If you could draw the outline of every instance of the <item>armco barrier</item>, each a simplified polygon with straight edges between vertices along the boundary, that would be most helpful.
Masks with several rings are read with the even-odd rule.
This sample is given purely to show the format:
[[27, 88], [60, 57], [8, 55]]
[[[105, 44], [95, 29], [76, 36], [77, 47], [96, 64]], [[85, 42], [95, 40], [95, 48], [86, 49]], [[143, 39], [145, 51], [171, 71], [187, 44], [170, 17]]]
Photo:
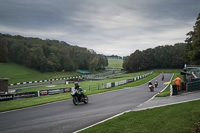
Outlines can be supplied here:
[[128, 83], [133, 82], [148, 76], [154, 72], [152, 72], [142, 75], [136, 77], [132, 79], [122, 80], [123, 81], [118, 81], [110, 83], [108, 83], [106, 84], [106, 88], [110, 88], [116, 86], [122, 85]]
[[4, 95], [0, 95], [0, 101], [7, 100], [13, 100], [14, 98], [14, 94], [2, 94]]
[[48, 90], [44, 90], [33, 92], [27, 92], [12, 94], [6, 94], [0, 95], [0, 101], [9, 100], [19, 99], [24, 98], [34, 97], [38, 97], [46, 95], [61, 94], [59, 93], [71, 92], [71, 88], [63, 88], [59, 89], [54, 89]]
[[111, 85], [111, 87], [115, 87], [115, 82], [112, 82]]
[[[22, 93], [10, 94], [6, 94], [0, 95], [0, 101], [7, 100], [9, 100], [21, 98], [33, 97], [37, 97], [45, 95], [50, 95], [63, 93], [72, 91], [71, 90], [71, 88], [61, 88], [63, 89], [59, 89], [43, 90], [35, 92], [28, 92]], [[110, 88], [116, 86], [128, 83], [128, 82], [132, 82], [140, 79], [141, 78], [146, 77], [153, 73], [154, 72], [149, 72], [151, 73], [148, 73], [144, 75], [138, 76], [132, 79], [125, 80], [113, 82], [114, 83], [108, 83], [106, 84], [106, 88]], [[46, 82], [50, 80], [44, 80], [42, 81], [31, 81], [27, 83], [29, 83]], [[64, 78], [62, 78], [58, 79], [52, 79], [49, 81], [60, 80]], [[70, 77], [70, 79], [76, 78], [78, 77]], [[20, 83], [16, 83], [16, 85], [19, 85]], [[103, 86], [104, 86], [103, 82], [102, 85], [99, 86]], [[24, 84], [23, 83], [25, 84], [25, 82], [21, 83]], [[81, 77], [80, 75], [79, 78]], [[68, 77], [67, 79], [69, 79]], [[101, 87], [103, 88], [105, 87]]]
[[111, 83], [107, 83], [106, 89], [107, 88], [111, 88]]
[[51, 89], [53, 90], [48, 90], [48, 95], [58, 94], [63, 93], [64, 93], [64, 90], [62, 89]]
[[127, 79], [126, 83], [127, 82], [128, 83], [133, 82], [133, 79]]
[[121, 80], [123, 81], [119, 81], [119, 85], [121, 85], [126, 83], [126, 80]]
[[134, 81], [137, 81], [137, 78], [135, 76]]
[[117, 81], [116, 83], [115, 81], [115, 86], [118, 86], [119, 85], [119, 81]]
[[200, 90], [200, 80], [196, 81], [195, 81], [187, 83], [186, 87], [187, 85], [187, 91], [191, 91]]
[[60, 89], [55, 89], [45, 90], [41, 90], [40, 92], [40, 96], [47, 95], [60, 94], [60, 93], [71, 92], [71, 88], [62, 88]]
[[24, 98], [33, 97], [38, 97], [38, 91], [34, 92], [30, 92], [18, 93], [14, 94], [14, 99]]
[[78, 76], [74, 77], [68, 77], [58, 78], [46, 80], [33, 81], [25, 82], [18, 83], [8, 84], [10, 86], [18, 85], [27, 84], [37, 83], [48, 82], [56, 81], [61, 80], [75, 79], [79, 79], [83, 76]]

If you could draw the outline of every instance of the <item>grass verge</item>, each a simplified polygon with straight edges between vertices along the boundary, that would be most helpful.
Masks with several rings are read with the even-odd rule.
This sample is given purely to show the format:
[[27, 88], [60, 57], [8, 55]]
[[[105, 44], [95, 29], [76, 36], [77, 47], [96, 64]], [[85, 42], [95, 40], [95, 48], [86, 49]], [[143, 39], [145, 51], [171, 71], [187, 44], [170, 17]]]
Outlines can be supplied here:
[[80, 133], [100, 133], [104, 132], [115, 133], [168, 133], [185, 133], [192, 132], [197, 133], [198, 132], [200, 128], [198, 124], [200, 121], [200, 100], [196, 101], [173, 105], [162, 107], [140, 111], [136, 111], [130, 112], [110, 120], [83, 131]]
[[54, 78], [68, 77], [81, 75], [79, 73], [75, 72], [47, 72], [43, 73], [35, 70], [33, 69], [28, 68], [21, 65], [16, 64], [12, 63], [1, 63], [0, 61], [0, 77], [3, 78], [9, 78], [9, 83], [14, 83], [27, 82], [31, 81], [46, 80]]
[[[79, 82], [79, 84], [82, 88], [82, 89], [90, 91], [95, 90], [101, 89], [104, 88], [107, 83], [109, 83], [119, 81], [130, 79], [132, 79], [132, 78], [137, 76], [140, 75], [150, 72], [151, 71], [144, 71], [142, 72], [132, 73], [119, 75], [115, 77], [109, 78], [102, 80], [87, 80], [83, 82]], [[47, 87], [50, 85], [44, 86], [31, 87], [29, 88], [21, 89], [18, 91], [19, 93], [22, 92], [29, 92], [42, 90], [53, 89], [65, 88], [70, 87], [74, 87], [74, 84], [69, 84], [67, 85], [63, 84], [59, 84], [61, 85], [57, 85], [54, 87]], [[63, 82], [64, 84], [64, 81]]]

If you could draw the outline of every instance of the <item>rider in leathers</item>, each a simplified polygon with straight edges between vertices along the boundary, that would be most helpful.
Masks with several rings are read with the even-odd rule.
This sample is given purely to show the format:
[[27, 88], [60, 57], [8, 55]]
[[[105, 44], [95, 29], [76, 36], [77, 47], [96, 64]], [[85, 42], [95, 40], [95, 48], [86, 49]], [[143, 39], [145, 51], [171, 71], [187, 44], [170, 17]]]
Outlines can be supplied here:
[[75, 82], [75, 89], [79, 91], [80, 92], [81, 92], [80, 96], [82, 100], [84, 97], [83, 90], [81, 88], [78, 84], [78, 82]]

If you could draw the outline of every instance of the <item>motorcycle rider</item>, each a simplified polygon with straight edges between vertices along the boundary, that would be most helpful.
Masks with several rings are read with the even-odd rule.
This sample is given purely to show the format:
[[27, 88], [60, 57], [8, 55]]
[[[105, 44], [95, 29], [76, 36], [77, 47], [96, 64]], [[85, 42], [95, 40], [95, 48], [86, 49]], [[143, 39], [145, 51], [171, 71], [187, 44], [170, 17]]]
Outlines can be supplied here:
[[153, 85], [151, 81], [149, 81], [148, 86], [151, 85]]
[[164, 79], [164, 74], [162, 74], [162, 82]]
[[154, 84], [157, 89], [158, 83], [157, 79]]
[[84, 99], [84, 95], [83, 91], [79, 85], [78, 86], [78, 82], [73, 83], [75, 84], [75, 89], [80, 92], [81, 92], [80, 96], [82, 101]]
[[154, 89], [153, 85], [151, 81], [149, 81], [148, 85], [151, 91], [154, 91]]

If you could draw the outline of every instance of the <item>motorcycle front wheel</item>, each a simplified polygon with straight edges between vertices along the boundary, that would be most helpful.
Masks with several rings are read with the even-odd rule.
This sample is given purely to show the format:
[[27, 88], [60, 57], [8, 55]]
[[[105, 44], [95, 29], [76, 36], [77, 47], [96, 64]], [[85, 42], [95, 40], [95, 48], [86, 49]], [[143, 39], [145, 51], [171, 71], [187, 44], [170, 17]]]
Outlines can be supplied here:
[[89, 97], [85, 96], [84, 101], [85, 104], [89, 103], [88, 102], [88, 98]]
[[78, 105], [79, 103], [78, 98], [79, 97], [75, 96], [74, 95], [73, 100], [74, 105]]

